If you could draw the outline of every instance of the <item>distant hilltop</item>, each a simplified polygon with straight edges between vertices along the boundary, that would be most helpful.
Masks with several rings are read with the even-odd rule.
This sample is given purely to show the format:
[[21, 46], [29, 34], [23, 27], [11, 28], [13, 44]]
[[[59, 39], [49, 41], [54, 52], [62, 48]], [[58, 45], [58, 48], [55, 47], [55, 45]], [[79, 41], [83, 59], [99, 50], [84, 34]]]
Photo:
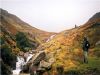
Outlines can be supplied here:
[[95, 14], [89, 19], [90, 21], [95, 19], [100, 18], [100, 12], [99, 12]]

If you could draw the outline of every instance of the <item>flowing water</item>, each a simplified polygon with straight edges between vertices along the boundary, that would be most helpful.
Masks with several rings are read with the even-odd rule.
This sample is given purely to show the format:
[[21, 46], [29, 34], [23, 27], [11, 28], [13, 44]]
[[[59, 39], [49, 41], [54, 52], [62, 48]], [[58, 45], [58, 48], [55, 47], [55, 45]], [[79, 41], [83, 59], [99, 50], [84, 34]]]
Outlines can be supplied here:
[[29, 54], [26, 60], [26, 63], [23, 57], [21, 56], [17, 56], [16, 69], [12, 71], [13, 73], [13, 75], [19, 75], [21, 71], [23, 66], [31, 59], [33, 55], [31, 54]]
[[48, 38], [46, 42], [48, 42], [56, 36], [55, 34], [53, 35], [52, 35]]

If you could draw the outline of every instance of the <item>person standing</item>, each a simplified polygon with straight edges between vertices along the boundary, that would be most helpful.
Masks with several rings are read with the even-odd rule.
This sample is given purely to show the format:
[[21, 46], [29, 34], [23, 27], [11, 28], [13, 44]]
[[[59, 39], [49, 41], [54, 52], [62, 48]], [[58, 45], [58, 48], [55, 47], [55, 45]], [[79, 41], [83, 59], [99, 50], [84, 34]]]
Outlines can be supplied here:
[[90, 46], [90, 44], [86, 37], [84, 37], [83, 42], [83, 49], [84, 59], [84, 63], [88, 63], [88, 50]]

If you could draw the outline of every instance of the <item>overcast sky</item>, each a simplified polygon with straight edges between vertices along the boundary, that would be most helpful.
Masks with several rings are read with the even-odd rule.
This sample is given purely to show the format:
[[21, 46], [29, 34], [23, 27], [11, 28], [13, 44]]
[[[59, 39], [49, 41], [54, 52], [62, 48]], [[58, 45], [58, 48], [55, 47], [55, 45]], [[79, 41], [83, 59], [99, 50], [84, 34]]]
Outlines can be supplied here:
[[67, 29], [72, 28], [76, 25], [74, 24], [78, 25], [78, 26], [83, 24], [88, 21], [89, 18], [95, 14], [95, 13], [100, 12], [100, 0], [1, 0], [1, 4], [0, 8], [2, 8], [6, 10], [10, 13], [14, 14], [20, 18], [24, 21], [28, 23], [34, 27], [36, 27], [36, 28], [51, 32], [59, 32]]

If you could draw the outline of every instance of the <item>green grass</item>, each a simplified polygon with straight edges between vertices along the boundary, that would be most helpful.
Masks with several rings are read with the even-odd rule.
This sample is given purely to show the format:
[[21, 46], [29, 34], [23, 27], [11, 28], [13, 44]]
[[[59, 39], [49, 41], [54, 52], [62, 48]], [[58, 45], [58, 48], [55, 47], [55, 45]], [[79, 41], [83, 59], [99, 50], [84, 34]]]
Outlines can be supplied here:
[[88, 60], [88, 64], [83, 63], [83, 64], [78, 65], [78, 67], [72, 68], [67, 71], [65, 71], [65, 73], [71, 75], [69, 74], [74, 75], [99, 75], [100, 71], [100, 58], [94, 57], [89, 57]]
[[89, 57], [88, 60], [88, 64], [81, 64], [78, 68], [79, 72], [84, 75], [93, 74], [91, 73], [96, 73], [96, 75], [98, 75], [99, 72], [100, 74], [100, 58], [93, 57]]
[[100, 70], [100, 58], [93, 57], [89, 57], [88, 61], [89, 61], [87, 65], [92, 68], [98, 68], [96, 69]]

